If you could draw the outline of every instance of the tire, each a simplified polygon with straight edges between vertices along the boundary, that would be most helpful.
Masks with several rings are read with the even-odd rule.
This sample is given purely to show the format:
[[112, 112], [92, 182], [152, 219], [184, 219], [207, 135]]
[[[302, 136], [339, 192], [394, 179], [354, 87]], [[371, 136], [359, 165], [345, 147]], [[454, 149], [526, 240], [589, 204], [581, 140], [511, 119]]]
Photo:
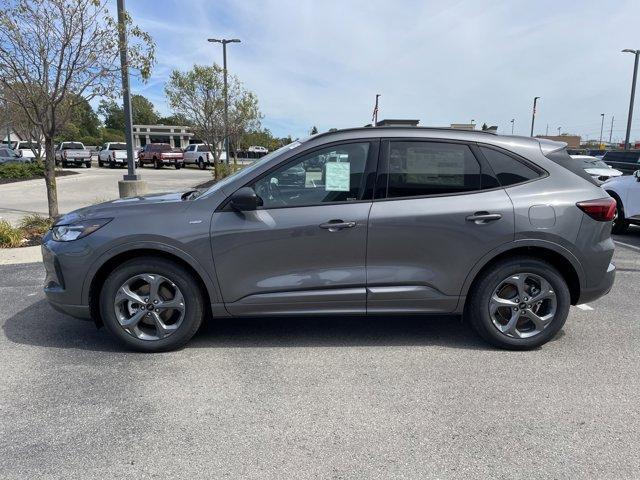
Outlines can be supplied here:
[[[470, 289], [465, 307], [465, 318], [482, 338], [495, 347], [512, 350], [527, 350], [539, 347], [553, 338], [563, 326], [568, 315], [571, 301], [570, 294], [566, 281], [552, 265], [542, 260], [523, 256], [502, 260], [491, 266], [477, 277]], [[529, 297], [517, 298], [518, 303], [511, 307], [501, 307], [492, 313], [492, 299], [494, 292], [498, 291], [497, 296], [505, 299], [498, 289], [502, 288], [503, 292], [512, 289], [517, 297], [521, 295], [514, 285], [510, 285], [510, 279], [523, 278], [523, 273], [529, 289], [525, 294], [535, 293], [533, 308], [521, 308], [527, 304], [531, 305]], [[540, 279], [546, 280], [552, 293], [546, 300], [541, 300], [541, 305], [537, 307], [535, 300], [542, 295], [531, 288]], [[511, 334], [500, 331], [493, 318], [500, 320], [506, 310], [511, 319], [515, 319], [515, 330]], [[536, 308], [540, 321], [553, 311], [552, 315], [540, 330], [529, 318], [527, 313], [533, 313]], [[505, 320], [504, 324], [497, 322], [504, 330], [508, 330], [512, 322]], [[555, 310], [550, 309], [555, 301]], [[515, 301], [516, 297], [506, 297]], [[541, 290], [546, 291], [540, 282]]]
[[109, 163], [109, 168], [111, 169], [115, 169], [115, 162], [111, 161]]
[[98, 167], [102, 168], [103, 167], [103, 163], [102, 161], [98, 159]]
[[[200, 327], [204, 314], [204, 304], [202, 292], [193, 276], [183, 267], [171, 261], [155, 257], [141, 257], [126, 262], [118, 267], [107, 277], [100, 294], [100, 311], [103, 322], [108, 331], [129, 348], [144, 352], [158, 352], [174, 350], [182, 347], [190, 340]], [[164, 337], [154, 321], [149, 319], [154, 315], [153, 308], [150, 314], [146, 307], [132, 309], [140, 313], [140, 319], [136, 325], [136, 330], [128, 331], [121, 324], [124, 309], [124, 321], [130, 315], [132, 319], [136, 314], [131, 315], [128, 309], [128, 305], [134, 305], [126, 296], [118, 305], [118, 314], [116, 308], [117, 294], [121, 287], [137, 275], [150, 274], [157, 279], [158, 274], [164, 278], [160, 291], [170, 292], [171, 286], [175, 286], [182, 295], [184, 309], [179, 312], [163, 308], [159, 314], [173, 317], [182, 312], [182, 316], [175, 329]], [[134, 332], [142, 332], [150, 339], [144, 339]], [[152, 297], [140, 298], [149, 301], [148, 305], [153, 306]], [[163, 327], [170, 326], [165, 317]], [[143, 285], [145, 281], [135, 280]]]
[[157, 169], [161, 169], [163, 165], [162, 164], [157, 158], [154, 158], [153, 160], [154, 168]]
[[62, 168], [68, 168], [68, 164], [67, 161], [63, 160], [61, 162]]
[[86, 168], [91, 168], [92, 166], [91, 162], [89, 161], [90, 162], [86, 162], [85, 165]]
[[617, 206], [616, 211], [616, 215], [614, 218], [612, 225], [612, 234], [622, 234], [626, 233], [629, 227], [630, 223], [625, 216], [623, 204], [617, 195], [609, 193], [616, 202]]
[[207, 168], [206, 167], [205, 163], [201, 157], [200, 157], [198, 161], [198, 165], [199, 169], [203, 170]]
[[175, 163], [174, 166], [176, 170], [179, 170], [181, 168], [181, 164], [179, 163]]

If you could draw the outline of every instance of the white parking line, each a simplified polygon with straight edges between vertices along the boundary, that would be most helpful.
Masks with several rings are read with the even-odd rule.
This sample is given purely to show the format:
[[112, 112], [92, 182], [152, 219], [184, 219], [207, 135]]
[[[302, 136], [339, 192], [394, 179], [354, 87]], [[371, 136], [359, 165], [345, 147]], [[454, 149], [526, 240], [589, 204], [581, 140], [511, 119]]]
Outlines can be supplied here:
[[625, 247], [638, 251], [640, 251], [640, 247], [629, 244], [616, 240], [614, 240], [614, 242]]
[[578, 304], [580, 305], [576, 305], [576, 307], [584, 311], [592, 311], [595, 309], [587, 304]]

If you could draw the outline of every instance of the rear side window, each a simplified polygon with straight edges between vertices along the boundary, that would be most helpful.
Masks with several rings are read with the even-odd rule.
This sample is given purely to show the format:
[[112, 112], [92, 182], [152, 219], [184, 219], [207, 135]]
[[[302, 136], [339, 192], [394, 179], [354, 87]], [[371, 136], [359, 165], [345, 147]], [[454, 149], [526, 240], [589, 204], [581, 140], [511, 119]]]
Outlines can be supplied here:
[[582, 165], [582, 162], [571, 157], [567, 152], [566, 148], [561, 148], [563, 149], [556, 150], [549, 153], [545, 154], [546, 157], [555, 163], [567, 169], [595, 185], [599, 186], [598, 182], [585, 171]]
[[509, 155], [494, 149], [485, 147], [480, 147], [480, 149], [496, 175], [501, 185], [504, 187], [524, 182], [538, 178], [540, 173]]
[[478, 190], [481, 184], [480, 165], [467, 145], [429, 142], [390, 142], [388, 156], [388, 173], [387, 198], [450, 194]]

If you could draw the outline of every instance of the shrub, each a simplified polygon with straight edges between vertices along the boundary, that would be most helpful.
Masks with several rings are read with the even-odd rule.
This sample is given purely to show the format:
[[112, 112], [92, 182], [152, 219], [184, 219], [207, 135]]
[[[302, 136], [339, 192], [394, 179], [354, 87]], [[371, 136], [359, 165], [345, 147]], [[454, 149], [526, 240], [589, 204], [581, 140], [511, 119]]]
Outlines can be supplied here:
[[51, 228], [53, 221], [50, 219], [37, 214], [31, 214], [22, 218], [20, 223], [19, 228], [23, 230], [26, 236], [42, 236]]
[[44, 165], [40, 162], [36, 162], [34, 163], [12, 163], [0, 165], [0, 178], [15, 179], [26, 179], [36, 177], [44, 177]]
[[13, 227], [10, 223], [5, 220], [0, 220], [0, 247], [8, 248], [19, 247], [22, 242], [22, 233], [20, 229]]

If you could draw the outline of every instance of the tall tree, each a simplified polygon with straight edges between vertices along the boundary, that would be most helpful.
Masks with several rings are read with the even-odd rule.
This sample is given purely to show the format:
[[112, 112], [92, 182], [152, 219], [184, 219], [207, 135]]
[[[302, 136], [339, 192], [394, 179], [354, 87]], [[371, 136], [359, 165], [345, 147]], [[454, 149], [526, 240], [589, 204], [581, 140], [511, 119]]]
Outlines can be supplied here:
[[[133, 124], [144, 125], [152, 125], [157, 123], [159, 117], [152, 102], [142, 95], [135, 94], [131, 96], [132, 116], [132, 120]], [[98, 108], [98, 112], [104, 119], [105, 127], [116, 130], [120, 130], [124, 131], [125, 127], [125, 123], [124, 110], [122, 106], [111, 99], [102, 99]]]
[[[118, 24], [109, 11], [107, 0], [13, 0], [4, 2], [4, 7], [0, 14], [0, 78], [8, 101], [20, 107], [31, 123], [40, 131], [45, 143], [45, 176], [50, 217], [58, 216], [58, 207], [54, 155], [54, 139], [72, 116], [81, 101], [88, 101], [98, 96], [113, 97], [119, 90], [120, 70], [118, 62], [119, 56]], [[154, 56], [154, 45], [150, 36], [132, 23], [127, 15], [126, 26], [131, 41], [128, 47], [129, 66], [139, 71], [143, 79], [149, 78]]]

